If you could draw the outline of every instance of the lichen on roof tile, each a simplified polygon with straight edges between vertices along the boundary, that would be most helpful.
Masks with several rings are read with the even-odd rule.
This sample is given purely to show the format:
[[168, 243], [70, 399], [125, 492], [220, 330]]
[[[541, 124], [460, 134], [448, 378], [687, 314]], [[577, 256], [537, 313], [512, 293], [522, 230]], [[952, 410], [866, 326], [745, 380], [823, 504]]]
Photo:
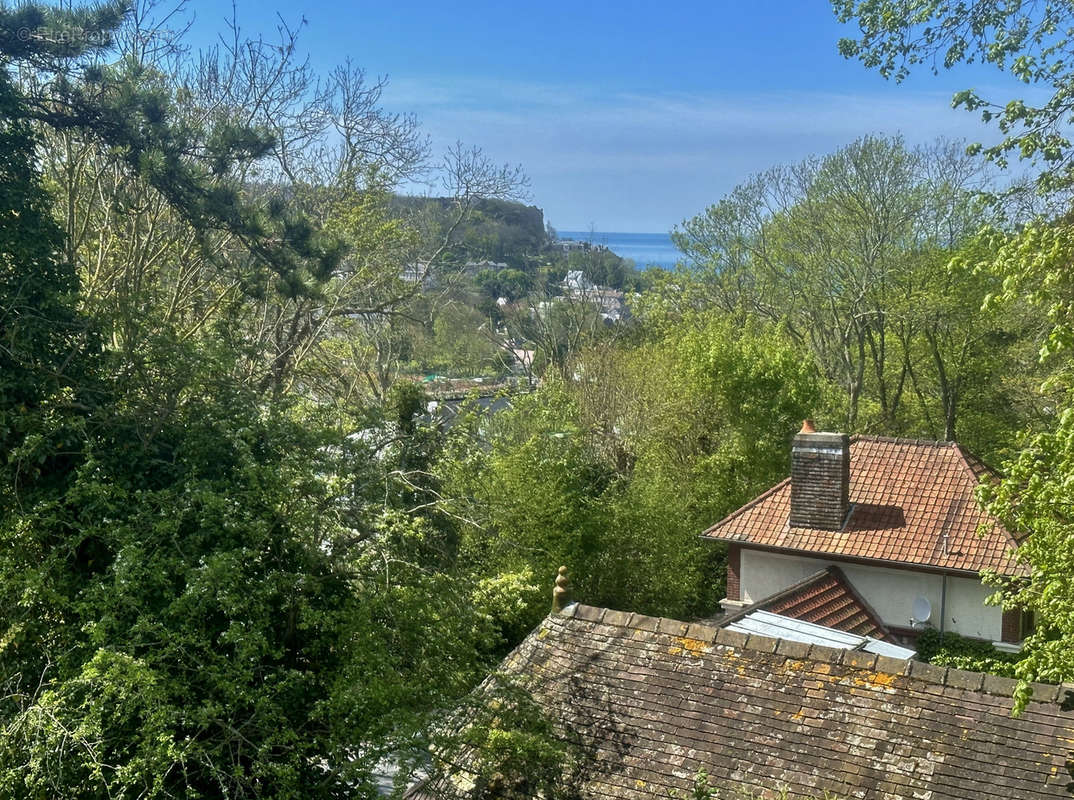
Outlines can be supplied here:
[[[668, 632], [552, 615], [539, 628], [549, 632], [539, 641], [531, 634], [503, 669], [523, 679], [531, 667], [529, 655], [539, 649], [543, 656], [540, 680], [533, 682], [533, 697], [550, 720], [576, 741], [584, 764], [576, 790], [582, 799], [689, 797], [701, 769], [729, 797], [741, 790], [800, 798], [821, 796], [947, 800], [988, 797], [1016, 800], [1066, 797], [1074, 718], [1054, 701], [1058, 692], [1040, 692], [1049, 702], [1033, 699], [1019, 717], [1011, 717], [1010, 683], [924, 664], [750, 637], [749, 646], [724, 632], [690, 650], [667, 625]], [[472, 753], [444, 764], [413, 798], [472, 798], [452, 775], [475, 768]]]

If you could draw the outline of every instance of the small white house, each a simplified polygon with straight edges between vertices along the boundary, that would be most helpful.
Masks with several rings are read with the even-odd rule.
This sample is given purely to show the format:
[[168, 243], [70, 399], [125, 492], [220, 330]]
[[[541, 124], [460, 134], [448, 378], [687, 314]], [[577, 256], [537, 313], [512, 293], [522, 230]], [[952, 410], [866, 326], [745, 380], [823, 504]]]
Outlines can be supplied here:
[[580, 270], [569, 270], [566, 275], [562, 285], [564, 289], [570, 293], [575, 293], [591, 291], [598, 287], [589, 280], [584, 271]]
[[792, 444], [791, 476], [707, 530], [704, 536], [728, 543], [727, 596], [721, 603], [729, 613], [756, 605], [846, 630], [850, 620], [867, 617], [882, 626], [893, 640], [910, 642], [927, 627], [1006, 645], [1018, 643], [1024, 636], [1022, 616], [984, 603], [995, 590], [981, 583], [982, 569], [1012, 576], [1027, 574], [1011, 555], [1018, 542], [1002, 525], [977, 505], [974, 488], [994, 473], [957, 443], [818, 433], [808, 420]]

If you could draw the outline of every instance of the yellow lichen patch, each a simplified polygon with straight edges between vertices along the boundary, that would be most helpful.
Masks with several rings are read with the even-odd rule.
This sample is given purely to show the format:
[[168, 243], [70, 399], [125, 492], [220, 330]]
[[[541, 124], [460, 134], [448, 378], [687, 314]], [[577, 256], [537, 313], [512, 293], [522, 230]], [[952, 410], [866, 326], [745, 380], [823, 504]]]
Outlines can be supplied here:
[[892, 686], [897, 676], [890, 673], [877, 672], [870, 674], [869, 679], [870, 683], [877, 687], [886, 688]]
[[678, 655], [683, 652], [683, 648], [676, 646], [670, 646], [667, 651], [669, 655]]
[[542, 628], [537, 635], [538, 640], [542, 640], [548, 636], [549, 632], [549, 628]]
[[787, 670], [794, 671], [799, 671], [805, 668], [805, 662], [796, 660], [789, 660], [785, 662], [784, 666]]
[[804, 708], [802, 708], [790, 717], [793, 720], [798, 721], [804, 718]]
[[644, 781], [640, 779], [636, 779], [635, 784], [636, 789], [641, 789], [645, 787], [646, 785], [645, 781]]
[[681, 645], [680, 652], [684, 652], [698, 657], [710, 649], [709, 643], [703, 640], [685, 637], [676, 637], [676, 641]]
[[827, 675], [831, 673], [832, 665], [828, 663], [815, 663], [812, 670], [814, 673]]
[[897, 676], [894, 674], [879, 672], [868, 673], [865, 678], [854, 678], [853, 682], [856, 686], [883, 690], [894, 691], [892, 687]]

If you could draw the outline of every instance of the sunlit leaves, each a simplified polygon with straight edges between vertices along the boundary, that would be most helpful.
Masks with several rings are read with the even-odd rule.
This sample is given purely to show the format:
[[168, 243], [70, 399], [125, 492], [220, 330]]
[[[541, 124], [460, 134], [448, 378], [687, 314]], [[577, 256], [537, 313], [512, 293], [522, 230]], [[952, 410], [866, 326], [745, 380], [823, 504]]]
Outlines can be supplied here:
[[1074, 111], [1071, 89], [1074, 78], [1071, 68], [1071, 28], [1074, 23], [1074, 6], [1065, 0], [1046, 3], [1012, 3], [990, 0], [833, 0], [833, 8], [840, 22], [858, 24], [859, 36], [839, 41], [840, 53], [880, 72], [884, 77], [902, 81], [916, 64], [929, 65], [933, 72], [963, 63], [983, 62], [1006, 72], [1024, 84], [1042, 87], [1046, 96], [1039, 102], [1016, 98], [1006, 102], [983, 98], [971, 89], [955, 93], [952, 105], [981, 113], [982, 121], [995, 123], [1004, 138], [993, 144], [975, 148], [987, 158], [1004, 168], [1012, 155], [1046, 165], [1037, 183], [1044, 193], [1068, 186], [1074, 179], [1074, 154], [1065, 132]]

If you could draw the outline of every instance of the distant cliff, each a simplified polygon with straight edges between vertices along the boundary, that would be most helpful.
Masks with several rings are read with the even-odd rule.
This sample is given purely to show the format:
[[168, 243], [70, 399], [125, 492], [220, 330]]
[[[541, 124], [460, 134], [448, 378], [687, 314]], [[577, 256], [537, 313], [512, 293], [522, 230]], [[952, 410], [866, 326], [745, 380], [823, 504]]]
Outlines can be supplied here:
[[[515, 268], [525, 268], [529, 259], [538, 255], [548, 245], [543, 212], [540, 208], [503, 200], [480, 200], [455, 236], [458, 243], [451, 255], [460, 260], [488, 260], [506, 263]], [[449, 198], [434, 198], [407, 196], [399, 196], [395, 200], [399, 207], [427, 217], [427, 224], [443, 227], [449, 224], [453, 217], [453, 201]]]

